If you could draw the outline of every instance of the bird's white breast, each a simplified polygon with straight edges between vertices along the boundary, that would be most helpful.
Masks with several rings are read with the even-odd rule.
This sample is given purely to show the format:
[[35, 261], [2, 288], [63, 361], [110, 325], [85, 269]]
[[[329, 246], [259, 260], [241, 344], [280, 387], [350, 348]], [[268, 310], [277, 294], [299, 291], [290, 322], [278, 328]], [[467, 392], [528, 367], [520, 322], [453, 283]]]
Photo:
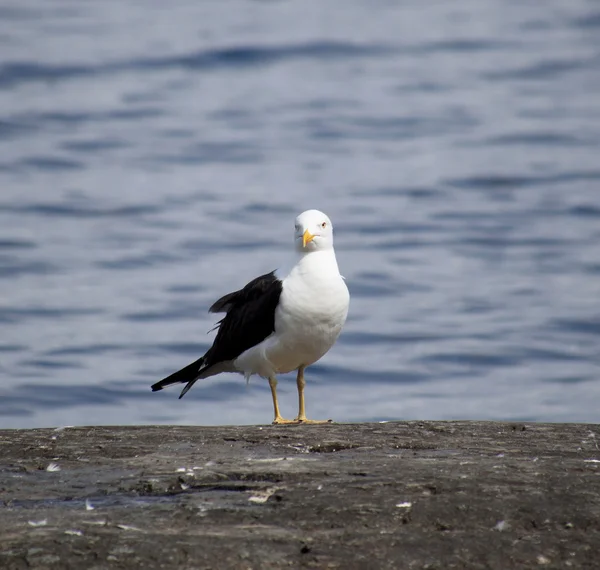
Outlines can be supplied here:
[[296, 266], [283, 282], [283, 289], [275, 317], [275, 334], [272, 342], [267, 349], [266, 356], [277, 372], [284, 373], [294, 370], [301, 366], [308, 366], [321, 358], [335, 343], [346, 320], [349, 304], [349, 292], [338, 270], [333, 251], [327, 252], [312, 253]]

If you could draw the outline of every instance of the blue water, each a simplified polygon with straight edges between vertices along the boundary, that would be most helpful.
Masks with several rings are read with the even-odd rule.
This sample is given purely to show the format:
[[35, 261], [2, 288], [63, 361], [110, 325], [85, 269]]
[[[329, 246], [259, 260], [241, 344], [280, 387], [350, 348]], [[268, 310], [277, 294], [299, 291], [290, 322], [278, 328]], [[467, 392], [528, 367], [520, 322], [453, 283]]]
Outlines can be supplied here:
[[[210, 345], [215, 318], [205, 310], [217, 297], [278, 266], [289, 256], [295, 215], [308, 207], [325, 210], [335, 223], [338, 260], [352, 294], [349, 321], [337, 346], [306, 375], [308, 416], [341, 421], [450, 418], [600, 422], [600, 5], [593, 1], [458, 0], [451, 2], [329, 0], [164, 2], [43, 0], [6, 0], [0, 9], [0, 427], [150, 423], [266, 423], [273, 417], [267, 382], [227, 374], [200, 383], [180, 402], [177, 389], [151, 394], [150, 384], [196, 358]], [[288, 417], [297, 413], [294, 375], [280, 379], [281, 410]]]

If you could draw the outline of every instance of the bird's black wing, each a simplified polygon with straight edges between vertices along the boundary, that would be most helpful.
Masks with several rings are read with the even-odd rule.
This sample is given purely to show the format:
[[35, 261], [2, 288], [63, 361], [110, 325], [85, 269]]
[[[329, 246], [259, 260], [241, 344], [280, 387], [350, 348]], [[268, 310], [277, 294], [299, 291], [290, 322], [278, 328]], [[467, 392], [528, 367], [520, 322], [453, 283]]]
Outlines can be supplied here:
[[221, 362], [233, 360], [245, 351], [258, 344], [274, 332], [275, 318], [275, 313], [282, 291], [282, 282], [271, 272], [255, 279], [250, 282], [242, 289], [226, 295], [213, 304], [210, 310], [214, 312], [226, 311], [226, 316], [220, 321], [217, 335], [212, 346], [205, 356], [206, 367], [212, 366]]
[[258, 277], [249, 282], [246, 286], [241, 289], [225, 295], [219, 299], [209, 308], [209, 312], [213, 313], [228, 312], [234, 306], [240, 306], [252, 301], [258, 299], [270, 290], [274, 281], [279, 281], [275, 276], [274, 271]]
[[275, 313], [282, 291], [282, 283], [272, 272], [254, 279], [241, 289], [223, 296], [211, 306], [210, 312], [226, 312], [226, 316], [218, 322], [218, 331], [212, 346], [203, 357], [152, 386], [153, 391], [160, 390], [169, 385], [179, 383], [187, 383], [180, 396], [184, 395], [198, 379], [211, 375], [211, 368], [221, 363], [233, 360], [245, 351], [261, 342], [274, 332]]

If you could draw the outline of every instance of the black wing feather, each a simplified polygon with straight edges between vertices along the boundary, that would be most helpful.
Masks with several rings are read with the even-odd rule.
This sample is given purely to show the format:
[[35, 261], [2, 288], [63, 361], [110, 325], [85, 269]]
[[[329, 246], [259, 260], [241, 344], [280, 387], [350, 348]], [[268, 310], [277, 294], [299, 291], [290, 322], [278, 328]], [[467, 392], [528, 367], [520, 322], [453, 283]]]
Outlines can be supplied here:
[[152, 386], [152, 391], [158, 391], [171, 384], [182, 383], [187, 384], [181, 394], [180, 399], [199, 378], [210, 375], [210, 368], [220, 363], [233, 360], [245, 351], [261, 342], [274, 332], [275, 312], [282, 290], [282, 283], [272, 272], [256, 278], [241, 289], [223, 296], [210, 307], [210, 312], [226, 312], [225, 317], [219, 321], [217, 334], [211, 347], [204, 356]]
[[258, 344], [274, 332], [275, 318], [275, 312], [282, 290], [282, 282], [271, 272], [255, 279], [249, 283], [242, 289], [223, 297], [212, 306], [226, 306], [227, 315], [219, 322], [219, 330], [211, 348], [205, 355], [207, 368], [218, 363], [235, 359], [246, 350]]
[[274, 281], [279, 281], [275, 276], [274, 271], [258, 277], [249, 282], [246, 286], [241, 289], [225, 295], [219, 299], [209, 308], [209, 312], [213, 313], [228, 312], [234, 306], [240, 306], [244, 304], [257, 299], [269, 291], [272, 286]]
[[201, 358], [183, 368], [151, 386], [152, 391], [158, 391], [169, 385], [179, 383], [186, 383], [196, 378], [199, 374], [200, 370], [203, 366], [204, 357]]

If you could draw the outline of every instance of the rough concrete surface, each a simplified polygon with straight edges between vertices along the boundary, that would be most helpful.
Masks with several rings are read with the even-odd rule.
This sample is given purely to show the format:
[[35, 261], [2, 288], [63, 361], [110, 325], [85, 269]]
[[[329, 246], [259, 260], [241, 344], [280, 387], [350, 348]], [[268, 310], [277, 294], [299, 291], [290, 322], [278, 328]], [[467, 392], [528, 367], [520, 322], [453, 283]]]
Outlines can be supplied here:
[[308, 426], [170, 427], [97, 427], [0, 431], [0, 568], [101, 569], [105, 568], [252, 569], [304, 568], [377, 569], [421, 569], [600, 568], [600, 425], [503, 424], [488, 422], [395, 422], [391, 423]]

